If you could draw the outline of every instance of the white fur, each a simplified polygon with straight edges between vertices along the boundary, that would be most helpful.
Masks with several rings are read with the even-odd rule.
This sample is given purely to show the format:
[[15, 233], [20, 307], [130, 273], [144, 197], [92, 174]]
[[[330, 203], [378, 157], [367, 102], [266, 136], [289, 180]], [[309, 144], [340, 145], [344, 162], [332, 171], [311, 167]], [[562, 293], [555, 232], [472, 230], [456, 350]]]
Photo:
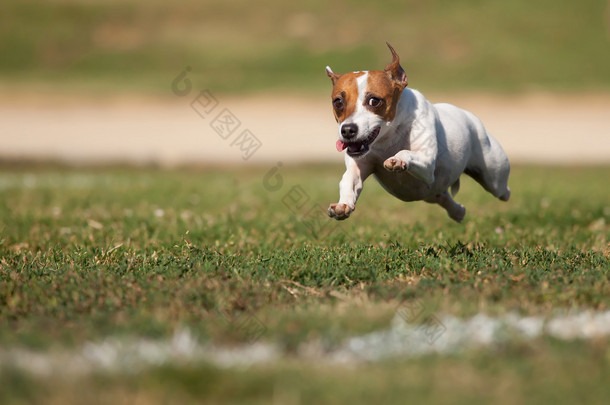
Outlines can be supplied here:
[[479, 119], [471, 113], [449, 104], [432, 104], [418, 91], [405, 88], [400, 97], [394, 119], [388, 123], [362, 106], [366, 88], [361, 88], [361, 81], [366, 84], [366, 74], [358, 78], [359, 97], [357, 110], [340, 125], [348, 121], [357, 123], [360, 130], [357, 139], [365, 138], [368, 131], [382, 123], [380, 134], [365, 155], [354, 158], [345, 153], [346, 171], [340, 183], [340, 202], [329, 207], [329, 216], [338, 219], [345, 219], [351, 214], [367, 177], [373, 174], [384, 188], [399, 199], [406, 201], [420, 200], [441, 205], [452, 219], [460, 223], [465, 214], [465, 208], [453, 200], [448, 190], [457, 191], [459, 187], [459, 178], [465, 171], [497, 198], [507, 201], [511, 193], [507, 185], [510, 166], [506, 155], [499, 143], [487, 132]]

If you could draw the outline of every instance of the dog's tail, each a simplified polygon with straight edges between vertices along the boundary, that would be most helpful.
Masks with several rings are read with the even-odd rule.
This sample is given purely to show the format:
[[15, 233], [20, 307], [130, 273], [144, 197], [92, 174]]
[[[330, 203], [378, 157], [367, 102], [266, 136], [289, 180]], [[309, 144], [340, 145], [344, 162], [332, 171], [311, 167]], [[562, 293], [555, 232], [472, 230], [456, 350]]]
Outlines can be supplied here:
[[451, 195], [454, 196], [457, 194], [460, 188], [460, 180], [459, 177], [455, 183], [451, 185], [450, 189], [451, 191]]

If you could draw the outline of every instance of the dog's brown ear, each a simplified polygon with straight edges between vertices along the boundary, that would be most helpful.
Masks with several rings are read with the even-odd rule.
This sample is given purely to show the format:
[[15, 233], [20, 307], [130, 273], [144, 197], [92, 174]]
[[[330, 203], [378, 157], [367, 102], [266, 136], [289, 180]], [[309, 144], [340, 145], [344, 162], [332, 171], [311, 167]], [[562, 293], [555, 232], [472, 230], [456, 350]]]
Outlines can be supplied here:
[[400, 65], [399, 60], [399, 56], [391, 45], [387, 41], [386, 43], [392, 54], [393, 59], [391, 63], [387, 65], [384, 71], [390, 75], [391, 79], [404, 88], [408, 85], [407, 76], [405, 71]]
[[328, 77], [330, 77], [333, 84], [334, 85], [335, 83], [341, 75], [342, 74], [337, 74], [333, 73], [333, 72], [329, 66], [326, 66], [326, 73]]

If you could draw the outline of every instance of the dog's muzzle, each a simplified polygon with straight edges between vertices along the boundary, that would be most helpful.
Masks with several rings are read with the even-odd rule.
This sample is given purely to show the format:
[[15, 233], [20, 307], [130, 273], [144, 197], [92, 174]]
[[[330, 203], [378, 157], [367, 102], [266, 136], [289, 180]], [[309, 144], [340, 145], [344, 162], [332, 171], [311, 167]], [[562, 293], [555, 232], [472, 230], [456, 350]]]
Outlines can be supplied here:
[[361, 156], [369, 151], [369, 147], [376, 139], [379, 134], [381, 127], [379, 126], [369, 132], [371, 133], [364, 139], [359, 141], [349, 141], [345, 142], [337, 139], [336, 146], [337, 150], [340, 152], [347, 149], [346, 153], [353, 157]]

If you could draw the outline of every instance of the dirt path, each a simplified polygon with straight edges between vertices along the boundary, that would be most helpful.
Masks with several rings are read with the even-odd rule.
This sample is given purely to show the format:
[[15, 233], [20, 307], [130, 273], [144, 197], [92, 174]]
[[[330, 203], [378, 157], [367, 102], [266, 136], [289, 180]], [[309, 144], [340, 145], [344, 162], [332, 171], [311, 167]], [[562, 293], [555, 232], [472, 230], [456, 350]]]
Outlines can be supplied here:
[[[206, 164], [233, 162], [254, 162], [341, 161], [341, 155], [335, 150], [336, 128], [327, 97], [267, 96], [245, 97], [219, 97], [214, 100], [205, 94], [196, 100], [194, 94], [186, 97], [160, 101], [144, 100], [129, 97], [103, 101], [69, 97], [22, 97], [18, 99], [0, 98], [0, 158], [54, 159], [76, 163], [100, 163], [109, 162], [156, 163], [167, 166], [189, 163]], [[449, 102], [472, 111], [482, 119], [488, 129], [503, 145], [512, 162], [530, 162], [572, 164], [610, 164], [610, 95], [573, 95], [555, 96], [535, 95], [512, 97], [427, 95], [432, 102]], [[220, 114], [228, 121], [213, 121]]]

